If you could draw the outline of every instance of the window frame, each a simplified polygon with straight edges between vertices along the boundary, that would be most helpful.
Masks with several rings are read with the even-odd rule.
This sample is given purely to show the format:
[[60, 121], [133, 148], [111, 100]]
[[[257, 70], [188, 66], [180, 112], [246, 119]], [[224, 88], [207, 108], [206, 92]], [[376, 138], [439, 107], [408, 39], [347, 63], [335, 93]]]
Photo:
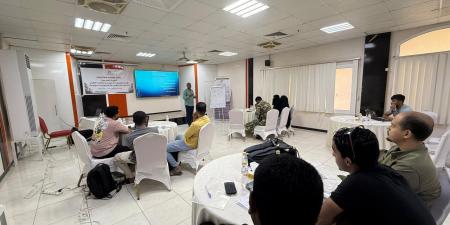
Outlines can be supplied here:
[[[358, 66], [355, 67], [353, 61], [347, 61], [343, 62], [340, 62], [336, 64], [336, 69], [351, 68], [352, 70], [352, 85], [351, 92], [350, 109], [348, 110], [337, 110], [333, 108], [335, 114], [337, 114], [354, 115], [356, 110], [356, 102], [357, 86], [357, 82]], [[336, 78], [336, 74], [335, 73], [335, 78]], [[336, 82], [336, 80], [335, 79], [335, 84]]]

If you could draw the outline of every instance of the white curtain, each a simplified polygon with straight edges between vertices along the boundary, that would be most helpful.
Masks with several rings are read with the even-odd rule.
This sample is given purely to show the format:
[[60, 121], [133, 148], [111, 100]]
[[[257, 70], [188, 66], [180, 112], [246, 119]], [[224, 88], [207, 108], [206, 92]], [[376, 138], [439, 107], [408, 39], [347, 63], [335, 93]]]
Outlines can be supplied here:
[[410, 105], [414, 111], [432, 111], [438, 114], [438, 124], [450, 124], [450, 61], [449, 52], [437, 53], [422, 55], [400, 57], [396, 59], [395, 66], [392, 89], [390, 94], [402, 94], [406, 96], [405, 104]]
[[335, 83], [336, 63], [328, 63], [324, 64], [311, 65], [287, 68], [264, 70], [263, 73], [263, 86], [264, 88], [262, 97], [270, 102], [274, 94], [287, 95], [290, 100], [290, 104], [295, 106], [297, 110], [302, 111], [317, 112], [334, 113], [334, 93]]

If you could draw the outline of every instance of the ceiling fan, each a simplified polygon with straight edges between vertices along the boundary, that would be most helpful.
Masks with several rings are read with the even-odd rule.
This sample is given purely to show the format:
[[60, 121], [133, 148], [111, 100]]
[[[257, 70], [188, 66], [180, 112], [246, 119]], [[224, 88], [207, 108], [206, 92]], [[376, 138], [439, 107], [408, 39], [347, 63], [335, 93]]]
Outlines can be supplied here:
[[177, 61], [178, 63], [189, 64], [193, 64], [202, 63], [206, 61], [207, 61], [209, 60], [201, 59], [197, 59], [193, 60], [186, 57], [186, 52], [184, 51], [181, 53], [183, 54], [182, 57], [178, 58]]

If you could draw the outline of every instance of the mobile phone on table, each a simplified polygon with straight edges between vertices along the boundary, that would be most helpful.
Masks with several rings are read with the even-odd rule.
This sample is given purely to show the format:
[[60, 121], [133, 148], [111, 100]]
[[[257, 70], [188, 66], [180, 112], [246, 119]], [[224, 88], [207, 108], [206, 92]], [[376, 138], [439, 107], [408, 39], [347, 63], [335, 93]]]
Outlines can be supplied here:
[[237, 193], [236, 188], [234, 182], [225, 182], [224, 185], [226, 194], [228, 195], [232, 195]]

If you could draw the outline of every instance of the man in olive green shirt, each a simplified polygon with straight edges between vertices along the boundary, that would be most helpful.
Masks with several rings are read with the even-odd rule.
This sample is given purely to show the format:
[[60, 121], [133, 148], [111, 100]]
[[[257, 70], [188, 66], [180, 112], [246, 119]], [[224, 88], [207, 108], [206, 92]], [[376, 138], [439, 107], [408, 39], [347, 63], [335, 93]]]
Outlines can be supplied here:
[[427, 138], [432, 134], [434, 124], [433, 119], [425, 114], [417, 112], [403, 112], [394, 117], [388, 131], [388, 140], [397, 144], [389, 150], [382, 150], [379, 159], [380, 163], [390, 167], [395, 170], [405, 178], [414, 192], [424, 201], [427, 206], [430, 206], [432, 200], [440, 197], [441, 188], [437, 176], [436, 169], [429, 155], [426, 147], [423, 142]]

